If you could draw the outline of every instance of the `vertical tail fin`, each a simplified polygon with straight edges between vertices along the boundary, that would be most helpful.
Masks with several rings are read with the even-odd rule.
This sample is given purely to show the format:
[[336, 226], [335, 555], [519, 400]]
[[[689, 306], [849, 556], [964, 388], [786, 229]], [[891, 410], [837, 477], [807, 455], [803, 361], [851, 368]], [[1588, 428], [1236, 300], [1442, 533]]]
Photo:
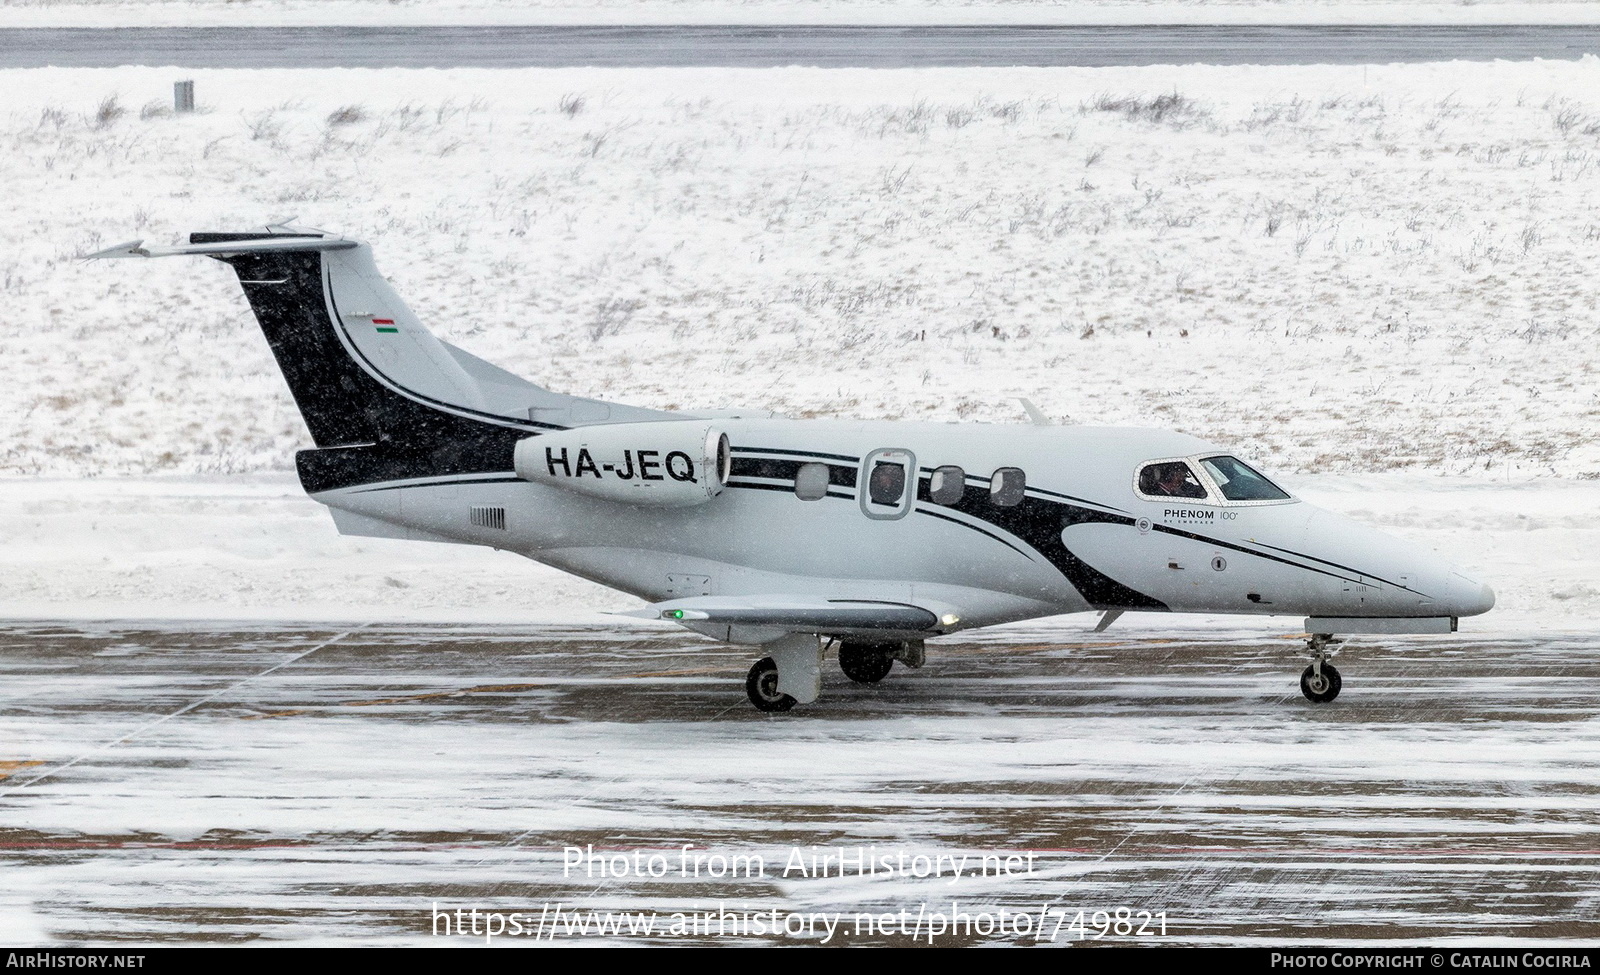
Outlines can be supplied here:
[[375, 268], [370, 246], [360, 241], [298, 228], [270, 227], [259, 233], [193, 233], [188, 244], [146, 248], [140, 240], [88, 256], [96, 258], [205, 255], [232, 266], [318, 449], [296, 455], [302, 483], [310, 493], [375, 481], [454, 474], [511, 471], [515, 441], [540, 432], [589, 422], [664, 418], [663, 414], [554, 394], [454, 348], [427, 331]]
[[[208, 254], [233, 267], [316, 444], [322, 448], [431, 439], [461, 425], [444, 417], [527, 431], [533, 429], [526, 416], [491, 413], [481, 391], [439, 341], [422, 325], [377, 272], [368, 244], [351, 240], [346, 247], [302, 247], [304, 235], [195, 233], [190, 247], [208, 247]], [[229, 252], [221, 247], [245, 241], [279, 244], [271, 249]]]

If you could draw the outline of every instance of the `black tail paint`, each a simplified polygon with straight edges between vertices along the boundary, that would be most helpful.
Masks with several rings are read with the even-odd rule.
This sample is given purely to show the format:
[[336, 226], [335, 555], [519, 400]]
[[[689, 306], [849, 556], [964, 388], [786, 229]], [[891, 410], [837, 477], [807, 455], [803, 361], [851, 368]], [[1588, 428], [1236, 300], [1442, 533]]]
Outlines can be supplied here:
[[[379, 481], [449, 475], [512, 471], [514, 443], [534, 433], [542, 425], [495, 416], [460, 405], [444, 403], [377, 378], [382, 372], [369, 362], [359, 361], [355, 343], [340, 340], [343, 327], [328, 289], [325, 252], [290, 250], [217, 256], [234, 269], [317, 448], [296, 453], [300, 482], [308, 494]], [[195, 244], [289, 236], [266, 233], [194, 233], [189, 240]]]

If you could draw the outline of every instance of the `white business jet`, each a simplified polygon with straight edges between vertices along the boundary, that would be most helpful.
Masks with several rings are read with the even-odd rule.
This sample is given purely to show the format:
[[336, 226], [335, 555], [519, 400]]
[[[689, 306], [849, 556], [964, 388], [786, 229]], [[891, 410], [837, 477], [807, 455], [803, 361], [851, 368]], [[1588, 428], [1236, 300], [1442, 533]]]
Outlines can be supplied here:
[[1331, 702], [1341, 691], [1341, 675], [1327, 660], [1342, 634], [1444, 633], [1494, 605], [1492, 589], [1422, 548], [1299, 500], [1225, 448], [1167, 430], [1040, 425], [1014, 425], [795, 420], [763, 412], [664, 412], [554, 393], [485, 362], [429, 333], [377, 271], [368, 244], [340, 236], [277, 224], [253, 233], [194, 233], [183, 246], [124, 244], [90, 256], [100, 258], [205, 255], [229, 264], [236, 272], [316, 445], [295, 455], [300, 480], [344, 534], [479, 545], [508, 550], [645, 599], [647, 617], [670, 620], [715, 639], [762, 648], [746, 682], [749, 700], [762, 711], [784, 711], [819, 698], [824, 652], [833, 647], [845, 676], [867, 684], [884, 679], [895, 665], [922, 667], [925, 639], [983, 626], [1074, 612], [1101, 612], [1100, 630], [1128, 611], [1304, 616], [1310, 659], [1300, 686], [1310, 701]]

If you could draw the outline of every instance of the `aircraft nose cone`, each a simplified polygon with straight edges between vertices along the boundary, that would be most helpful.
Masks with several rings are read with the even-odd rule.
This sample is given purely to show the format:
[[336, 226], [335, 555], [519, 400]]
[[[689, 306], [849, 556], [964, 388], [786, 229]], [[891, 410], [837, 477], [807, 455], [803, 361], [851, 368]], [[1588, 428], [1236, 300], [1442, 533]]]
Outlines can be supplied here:
[[1469, 579], [1458, 574], [1452, 574], [1452, 615], [1461, 616], [1473, 616], [1488, 612], [1495, 604], [1496, 599], [1494, 591], [1486, 584]]
[[1470, 577], [1454, 567], [1444, 568], [1444, 589], [1440, 603], [1449, 615], [1459, 617], [1474, 616], [1488, 612], [1495, 604], [1495, 592], [1487, 585]]

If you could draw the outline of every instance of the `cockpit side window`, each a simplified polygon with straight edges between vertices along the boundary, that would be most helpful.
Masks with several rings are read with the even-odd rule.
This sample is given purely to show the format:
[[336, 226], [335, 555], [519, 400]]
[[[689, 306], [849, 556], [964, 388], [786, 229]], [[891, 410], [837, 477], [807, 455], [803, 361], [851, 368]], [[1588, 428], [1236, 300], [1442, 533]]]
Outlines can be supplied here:
[[1230, 501], [1266, 501], [1289, 500], [1291, 496], [1258, 472], [1232, 456], [1219, 456], [1201, 459], [1201, 463], [1218, 487], [1224, 498]]
[[1141, 494], [1153, 497], [1168, 497], [1204, 500], [1208, 495], [1207, 490], [1185, 461], [1167, 461], [1145, 465], [1140, 471], [1138, 477], [1138, 487]]

